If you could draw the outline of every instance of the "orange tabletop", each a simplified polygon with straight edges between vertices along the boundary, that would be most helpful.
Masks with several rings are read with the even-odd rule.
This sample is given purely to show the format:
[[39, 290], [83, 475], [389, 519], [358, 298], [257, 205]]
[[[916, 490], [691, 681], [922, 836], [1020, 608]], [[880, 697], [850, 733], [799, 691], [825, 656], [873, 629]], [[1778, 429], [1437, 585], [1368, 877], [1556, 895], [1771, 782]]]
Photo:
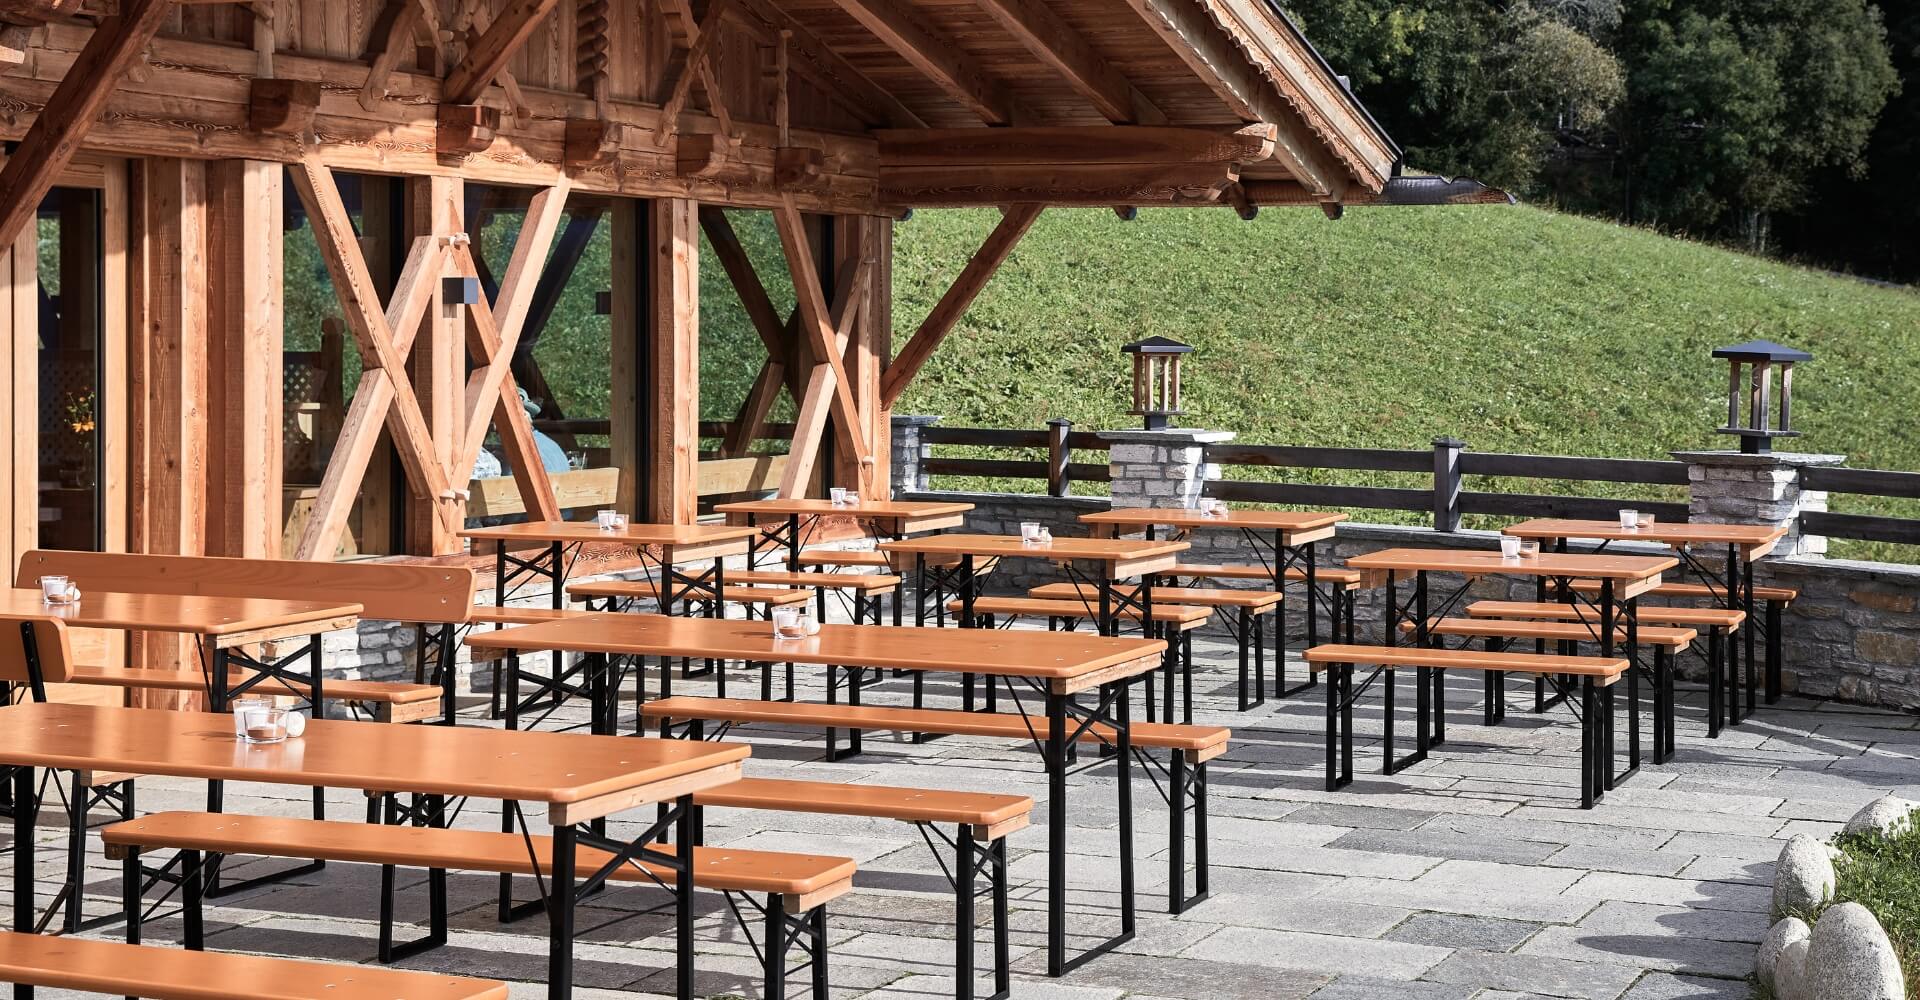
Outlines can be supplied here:
[[1609, 541], [1622, 540], [1650, 541], [1674, 547], [1697, 545], [1725, 545], [1737, 548], [1746, 561], [1755, 561], [1771, 552], [1788, 529], [1783, 525], [1721, 524], [1689, 522], [1656, 522], [1652, 525], [1628, 529], [1621, 527], [1617, 521], [1564, 519], [1532, 519], [1502, 529], [1505, 534], [1528, 539], [1555, 540], [1573, 538]]
[[1030, 544], [1017, 536], [957, 533], [881, 542], [876, 547], [883, 552], [940, 557], [973, 556], [995, 558], [1030, 558], [1061, 562], [1083, 561], [1104, 563], [1110, 576], [1116, 578], [1162, 573], [1171, 570], [1177, 554], [1191, 547], [1187, 542], [1083, 538], [1056, 538], [1047, 543]]
[[1678, 558], [1666, 556], [1633, 556], [1604, 554], [1543, 552], [1533, 557], [1504, 558], [1499, 552], [1449, 549], [1391, 548], [1348, 558], [1347, 567], [1366, 571], [1431, 572], [1610, 579], [1629, 584], [1620, 596], [1627, 597], [1659, 582], [1660, 574], [1679, 565]]
[[772, 498], [715, 505], [714, 510], [728, 515], [730, 524], [744, 524], [745, 516], [812, 517], [847, 517], [870, 522], [887, 522], [899, 533], [939, 530], [962, 525], [966, 513], [974, 509], [974, 504], [959, 502], [902, 501], [866, 501], [836, 506], [830, 500], [799, 498], [786, 499]]
[[1081, 522], [1113, 530], [1124, 527], [1139, 528], [1165, 526], [1188, 530], [1216, 528], [1281, 532], [1286, 545], [1302, 544], [1333, 536], [1336, 523], [1349, 519], [1345, 513], [1231, 509], [1220, 515], [1209, 515], [1191, 508], [1117, 508], [1080, 515]]
[[492, 729], [463, 726], [420, 726], [313, 719], [302, 736], [271, 745], [246, 744], [234, 735], [231, 718], [204, 713], [49, 703], [29, 703], [0, 708], [0, 765], [130, 773], [525, 801], [566, 807], [564, 822], [584, 822], [597, 805], [618, 809], [686, 794], [736, 780], [750, 749], [745, 744]]
[[1036, 678], [1062, 693], [1071, 693], [1156, 669], [1167, 646], [1160, 640], [1103, 637], [1084, 633], [832, 625], [823, 625], [817, 635], [797, 640], [776, 640], [770, 623], [609, 612], [475, 634], [468, 639], [469, 648], [522, 652], [566, 651], [646, 656], [677, 656], [769, 662], [799, 662], [846, 667], [902, 669]]
[[620, 529], [601, 529], [595, 522], [557, 521], [541, 521], [465, 529], [459, 535], [470, 539], [507, 542], [584, 543], [608, 543], [658, 548], [670, 562], [676, 556], [692, 559], [714, 558], [747, 553], [750, 540], [759, 533], [757, 529], [741, 526], [631, 523]]
[[47, 605], [38, 589], [10, 589], [0, 592], [0, 620], [53, 616], [72, 626], [189, 634], [207, 637], [216, 648], [352, 628], [363, 609], [361, 604], [200, 595], [193, 596], [85, 591], [76, 604]]

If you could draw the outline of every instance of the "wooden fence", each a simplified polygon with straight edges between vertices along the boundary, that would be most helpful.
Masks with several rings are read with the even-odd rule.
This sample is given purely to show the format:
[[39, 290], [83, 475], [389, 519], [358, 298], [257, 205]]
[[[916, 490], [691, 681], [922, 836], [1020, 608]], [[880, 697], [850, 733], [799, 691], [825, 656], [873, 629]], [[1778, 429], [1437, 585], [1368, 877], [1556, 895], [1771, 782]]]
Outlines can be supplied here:
[[1070, 420], [1050, 420], [1044, 430], [1018, 430], [929, 426], [920, 431], [924, 445], [968, 446], [978, 448], [1037, 450], [1046, 452], [1045, 459], [1022, 459], [930, 456], [922, 460], [922, 471], [928, 476], [960, 476], [1045, 481], [1047, 495], [1061, 497], [1070, 495], [1072, 482], [1110, 482], [1107, 462], [1073, 462], [1074, 451], [1106, 453], [1110, 444], [1093, 433], [1073, 431]]
[[[1805, 512], [1798, 517], [1801, 533], [1855, 540], [1920, 545], [1920, 518], [1824, 512]], [[1828, 467], [1807, 467], [1801, 472], [1803, 489], [1898, 499], [1920, 499], [1920, 473]]]

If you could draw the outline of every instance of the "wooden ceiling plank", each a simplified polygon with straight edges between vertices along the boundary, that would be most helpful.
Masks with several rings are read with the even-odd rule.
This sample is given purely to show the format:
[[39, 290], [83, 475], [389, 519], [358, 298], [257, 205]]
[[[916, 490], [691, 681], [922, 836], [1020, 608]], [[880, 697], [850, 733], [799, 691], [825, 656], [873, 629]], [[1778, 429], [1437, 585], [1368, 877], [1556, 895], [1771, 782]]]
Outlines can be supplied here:
[[1101, 126], [1058, 126], [900, 130], [877, 130], [872, 133], [879, 145], [879, 165], [883, 176], [895, 168], [1024, 165], [1223, 163], [1247, 164], [1268, 159], [1274, 153], [1276, 128], [1266, 123], [1233, 127]]
[[1026, 116], [1002, 82], [986, 74], [963, 49], [928, 25], [897, 0], [836, 0], [837, 4], [876, 36], [882, 43], [990, 125], [1009, 125]]
[[1052, 67], [1093, 104], [1100, 114], [1116, 124], [1163, 124], [1167, 116], [1085, 41], [1083, 36], [1045, 4], [1045, 0], [979, 0], [980, 5], [1039, 60]]
[[471, 104], [480, 97], [524, 44], [534, 29], [556, 4], [558, 0], [511, 0], [470, 47], [462, 62], [447, 76], [443, 89], [443, 101], [452, 104]]
[[789, 31], [794, 70], [814, 81], [826, 96], [868, 124], [902, 128], [925, 127], [925, 122], [886, 88], [881, 87], [828, 46], [811, 31], [769, 0], [740, 0], [738, 20], [752, 27], [774, 32]]
[[880, 404], [883, 411], [891, 410], [938, 345], [944, 339], [1040, 214], [1043, 206], [1039, 204], [1020, 204], [1011, 206], [908, 342], [888, 365], [882, 375]]
[[87, 134], [132, 63], [136, 61], [164, 22], [170, 5], [167, 0], [126, 0], [117, 14], [103, 18], [20, 142], [0, 168], [0, 246], [8, 245], [35, 213], [57, 178], [79, 150]]
[[1204, 205], [1217, 203], [1224, 188], [1239, 178], [1238, 166], [1230, 162], [1159, 164], [1011, 164], [992, 167], [968, 166], [899, 168], [882, 173], [880, 195], [884, 203], [897, 208], [976, 207], [1014, 203], [1037, 203], [1080, 207]]

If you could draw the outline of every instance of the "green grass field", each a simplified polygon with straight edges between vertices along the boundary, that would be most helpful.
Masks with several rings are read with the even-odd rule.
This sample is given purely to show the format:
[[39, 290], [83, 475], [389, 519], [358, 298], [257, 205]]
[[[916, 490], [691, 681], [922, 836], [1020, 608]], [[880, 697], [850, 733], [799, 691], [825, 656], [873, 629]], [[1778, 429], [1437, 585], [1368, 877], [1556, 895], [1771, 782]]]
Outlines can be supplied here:
[[[1127, 425], [1128, 370], [1119, 345], [1157, 333], [1195, 345], [1185, 377], [1186, 425], [1236, 430], [1244, 443], [1400, 448], [1425, 448], [1434, 436], [1456, 435], [1478, 450], [1659, 459], [1675, 449], [1728, 447], [1731, 439], [1711, 433], [1724, 420], [1726, 365], [1708, 356], [1713, 348], [1759, 337], [1800, 347], [1816, 355], [1796, 376], [1796, 422], [1806, 433], [1791, 450], [1844, 453], [1859, 468], [1920, 469], [1911, 411], [1920, 383], [1920, 296], [1597, 221], [1525, 207], [1354, 209], [1335, 222], [1312, 210], [1269, 210], [1247, 223], [1225, 210], [1148, 210], [1129, 224], [1102, 210], [1048, 210], [907, 393], [898, 412], [939, 414], [956, 426], [1031, 427], [1060, 416], [1092, 429]], [[993, 211], [920, 212], [896, 228], [896, 331], [909, 334], [998, 217]], [[1836, 496], [1835, 509], [1920, 514], [1920, 506]], [[1330, 473], [1319, 481], [1390, 483], [1392, 478]]]

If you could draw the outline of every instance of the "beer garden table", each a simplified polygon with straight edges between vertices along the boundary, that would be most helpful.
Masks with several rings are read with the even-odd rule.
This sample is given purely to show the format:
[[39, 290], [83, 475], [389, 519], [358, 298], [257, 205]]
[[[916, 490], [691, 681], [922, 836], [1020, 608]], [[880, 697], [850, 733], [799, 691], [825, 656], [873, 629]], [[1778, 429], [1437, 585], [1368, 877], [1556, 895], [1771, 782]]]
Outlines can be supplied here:
[[[1128, 681], [1159, 666], [1167, 644], [1155, 639], [1127, 639], [1068, 633], [973, 631], [887, 626], [823, 625], [817, 635], [797, 640], [776, 640], [769, 623], [638, 614], [607, 613], [499, 630], [469, 639], [469, 644], [514, 655], [555, 650], [579, 653], [601, 660], [598, 671], [606, 673], [605, 661], [612, 656], [662, 657], [663, 696], [667, 691], [665, 658], [678, 657], [802, 662], [849, 669], [849, 698], [857, 704], [861, 671], [887, 669], [984, 675], [1022, 683], [1043, 696], [1048, 729], [1042, 752], [1048, 778], [1049, 873], [1048, 880], [1049, 952], [1052, 968], [1064, 968], [1067, 810], [1068, 724], [1112, 726], [1117, 753], [1122, 913], [1122, 934], [1094, 950], [1098, 952], [1129, 939], [1135, 926]], [[1098, 689], [1097, 706], [1076, 704], [1074, 694]]]
[[[553, 828], [550, 858], [531, 858], [548, 877], [550, 931], [548, 997], [571, 998], [575, 900], [575, 844], [607, 849], [621, 865], [630, 854], [675, 871], [678, 996], [690, 1000], [693, 989], [692, 847], [697, 841], [693, 793], [737, 780], [750, 748], [743, 744], [506, 731], [473, 727], [405, 726], [315, 719], [302, 736], [271, 745], [245, 744], [227, 719], [202, 713], [32, 702], [0, 708], [0, 766], [13, 766], [15, 802], [33, 801], [35, 768], [81, 771], [105, 771], [449, 797], [470, 796], [503, 800], [516, 813], [521, 801], [546, 805]], [[35, 923], [33, 808], [13, 810], [13, 901], [15, 930], [31, 932]], [[631, 844], [613, 841], [586, 826], [616, 812], [671, 800], [676, 804]], [[669, 856], [650, 845], [673, 826], [675, 852]]]
[[787, 499], [775, 498], [715, 505], [714, 511], [728, 515], [729, 523], [759, 528], [761, 518], [779, 518], [778, 525], [755, 536], [752, 563], [757, 564], [762, 551], [784, 551], [787, 569], [799, 569], [799, 555], [822, 521], [828, 518], [845, 517], [862, 524], [875, 539], [897, 539], [916, 534], [941, 531], [964, 524], [964, 515], [975, 507], [971, 503], [916, 501], [863, 501], [835, 506], [830, 500], [797, 498]]
[[[1750, 667], [1755, 661], [1755, 624], [1758, 620], [1753, 592], [1753, 567], [1757, 561], [1772, 552], [1787, 530], [1785, 525], [1721, 524], [1673, 521], [1624, 528], [1616, 521], [1542, 518], [1524, 521], [1503, 529], [1504, 534], [1553, 544], [1558, 551], [1566, 551], [1570, 539], [1588, 539], [1600, 542], [1594, 551], [1603, 551], [1613, 541], [1646, 541], [1666, 545], [1732, 610], [1744, 611], [1746, 618], [1744, 655]], [[1725, 546], [1726, 561], [1723, 573], [1715, 573], [1694, 555], [1695, 547], [1711, 548]], [[1777, 656], [1770, 655], [1766, 683], [1769, 702], [1778, 697], [1781, 681]], [[1730, 721], [1737, 726], [1743, 718], [1738, 697], [1730, 699]], [[1769, 644], [1778, 643], [1778, 635], [1769, 634]]]
[[[1634, 611], [1638, 596], [1660, 584], [1662, 573], [1678, 565], [1677, 558], [1544, 551], [1532, 557], [1505, 557], [1497, 551], [1412, 548], [1402, 547], [1362, 554], [1345, 560], [1348, 568], [1384, 574], [1384, 645], [1396, 646], [1402, 621], [1413, 621], [1415, 646], [1429, 645], [1429, 623], [1447, 616], [1468, 591], [1465, 584], [1439, 602], [1432, 612], [1427, 579], [1431, 573], [1458, 574], [1469, 577], [1500, 575], [1569, 581], [1576, 578], [1600, 580], [1601, 587], [1594, 631], [1602, 656], [1614, 656], [1615, 631], [1624, 620], [1630, 655], [1637, 644]], [[1417, 690], [1421, 719], [1430, 719], [1431, 732], [1422, 725], [1416, 735], [1416, 760], [1445, 739], [1443, 710], [1429, 713], [1426, 706], [1442, 702], [1444, 673], [1420, 668]], [[1397, 579], [1410, 572], [1415, 578], [1411, 609], [1399, 604]], [[1632, 774], [1639, 762], [1639, 719], [1636, 711], [1629, 722], [1633, 766], [1622, 777]], [[1637, 664], [1628, 672], [1629, 692], [1637, 692]], [[1390, 698], [1394, 679], [1390, 671], [1385, 681]], [[1667, 703], [1660, 711], [1671, 714], [1673, 706]], [[1388, 729], [1389, 757], [1392, 734]]]
[[[1318, 589], [1316, 543], [1334, 536], [1335, 526], [1349, 516], [1343, 513], [1260, 510], [1230, 510], [1214, 516], [1189, 508], [1117, 508], [1082, 515], [1079, 520], [1094, 527], [1097, 534], [1115, 536], [1127, 529], [1143, 529], [1146, 539], [1153, 540], [1156, 527], [1173, 528], [1176, 540], [1201, 530], [1238, 530], [1262, 565], [1270, 571], [1274, 593], [1283, 592], [1286, 572], [1297, 567], [1303, 573], [1308, 602], [1306, 613], [1306, 643], [1310, 647], [1319, 643], [1315, 606], [1325, 606], [1337, 640], [1341, 596], [1338, 590], [1324, 597]], [[1286, 608], [1284, 600], [1276, 611], [1275, 640], [1276, 664], [1284, 664], [1286, 636]]]

